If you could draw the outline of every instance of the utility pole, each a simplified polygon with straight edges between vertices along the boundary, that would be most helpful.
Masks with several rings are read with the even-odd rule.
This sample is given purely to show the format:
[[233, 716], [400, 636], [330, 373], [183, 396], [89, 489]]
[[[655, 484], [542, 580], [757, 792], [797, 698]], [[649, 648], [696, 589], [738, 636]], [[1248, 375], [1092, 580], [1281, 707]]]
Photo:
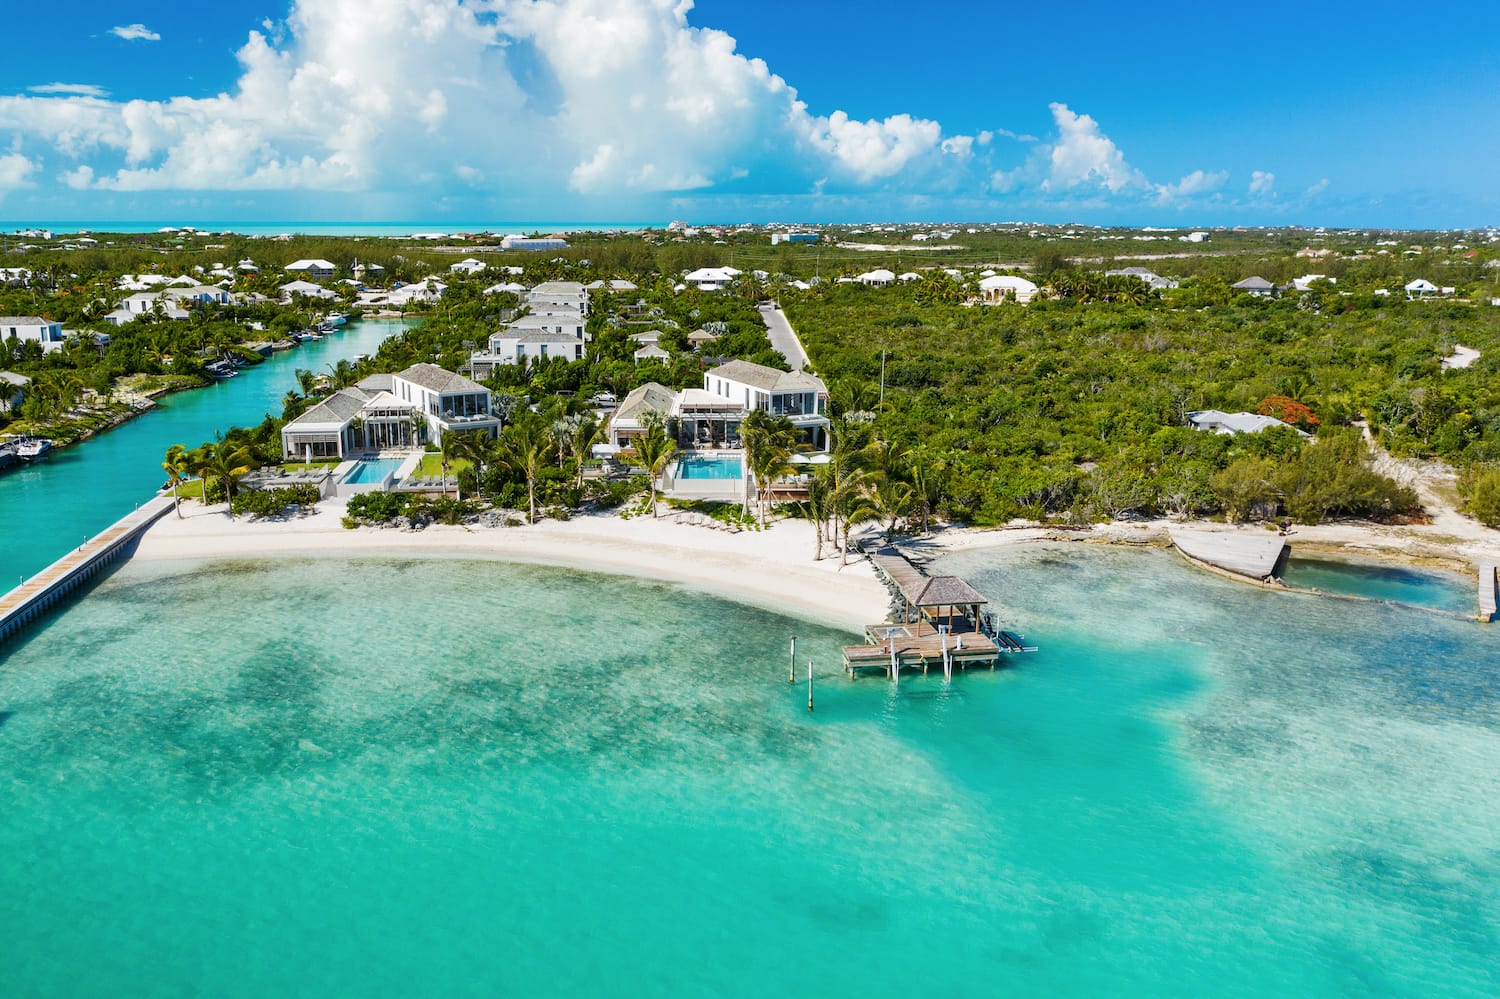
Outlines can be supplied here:
[[881, 355], [881, 369], [879, 399], [879, 407], [883, 412], [883, 405], [885, 385], [886, 351], [883, 347]]

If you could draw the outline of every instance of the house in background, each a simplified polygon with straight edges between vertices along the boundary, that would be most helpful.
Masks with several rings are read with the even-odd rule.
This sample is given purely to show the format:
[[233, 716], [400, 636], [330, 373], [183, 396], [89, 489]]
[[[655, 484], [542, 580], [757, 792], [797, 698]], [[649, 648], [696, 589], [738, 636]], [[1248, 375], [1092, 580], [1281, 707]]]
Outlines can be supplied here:
[[558, 237], [529, 237], [517, 234], [504, 236], [501, 242], [501, 249], [534, 252], [553, 250], [566, 249], [568, 245], [565, 239]]
[[996, 275], [984, 278], [979, 283], [980, 299], [985, 304], [998, 304], [1011, 301], [1021, 304], [1029, 304], [1040, 290], [1036, 284], [1024, 278], [1011, 275]]
[[475, 274], [484, 271], [487, 267], [486, 263], [474, 258], [467, 258], [450, 266], [450, 273], [469, 274]]
[[1106, 271], [1105, 276], [1124, 276], [1135, 277], [1141, 280], [1154, 290], [1167, 290], [1179, 288], [1179, 281], [1159, 276], [1145, 267], [1133, 266], [1120, 269]]
[[62, 325], [37, 316], [22, 316], [20, 317], [0, 317], [0, 341], [15, 338], [23, 342], [38, 342], [44, 352], [51, 352], [61, 348], [66, 337]]
[[686, 273], [683, 278], [684, 284], [699, 291], [708, 292], [718, 291], [732, 283], [733, 279], [744, 272], [732, 267], [705, 267]]
[[0, 412], [12, 412], [23, 403], [26, 389], [31, 385], [31, 379], [24, 375], [8, 371], [0, 371]]
[[279, 289], [283, 300], [289, 302], [298, 296], [326, 300], [338, 299], [338, 294], [332, 290], [311, 282], [298, 280], [281, 285]]
[[[1230, 414], [1215, 410], [1191, 412], [1187, 414], [1188, 423], [1193, 429], [1223, 435], [1232, 435], [1242, 433], [1259, 433], [1267, 429], [1289, 427], [1286, 423], [1273, 417], [1244, 412]], [[1306, 439], [1312, 436], [1300, 430], [1295, 431]]]
[[887, 269], [880, 268], [858, 275], [854, 280], [869, 287], [885, 287], [894, 283], [897, 279], [895, 273]]
[[336, 269], [336, 264], [322, 259], [297, 260], [283, 269], [287, 272], [310, 278], [327, 278], [332, 277]]
[[1259, 276], [1252, 276], [1231, 285], [1231, 289], [1257, 297], [1273, 297], [1276, 290], [1272, 283]]

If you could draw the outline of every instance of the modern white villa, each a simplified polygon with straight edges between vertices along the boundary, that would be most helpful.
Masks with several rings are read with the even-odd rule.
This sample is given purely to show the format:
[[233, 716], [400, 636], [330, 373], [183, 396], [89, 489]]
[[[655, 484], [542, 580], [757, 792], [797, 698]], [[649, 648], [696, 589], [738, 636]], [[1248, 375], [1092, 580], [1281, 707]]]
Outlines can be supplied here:
[[733, 447], [739, 443], [739, 425], [752, 409], [787, 416], [797, 431], [800, 445], [812, 452], [826, 452], [829, 442], [828, 393], [823, 381], [806, 372], [785, 372], [743, 360], [733, 360], [705, 372], [703, 386], [674, 392], [653, 381], [637, 388], [622, 400], [610, 424], [610, 442], [618, 447], [630, 447], [630, 441], [645, 432], [647, 412], [655, 412], [677, 429], [678, 443], [683, 448]]
[[[1290, 426], [1282, 421], [1269, 416], [1245, 412], [1229, 413], [1213, 410], [1191, 412], [1187, 414], [1188, 423], [1193, 429], [1211, 432], [1222, 435], [1232, 435], [1242, 433], [1259, 433], [1267, 429], [1280, 428]], [[1312, 436], [1298, 429], [1298, 434], [1305, 438]]]
[[414, 365], [397, 374], [371, 375], [350, 388], [339, 390], [286, 425], [282, 431], [282, 453], [287, 460], [342, 460], [349, 457], [389, 449], [407, 449], [421, 446], [425, 441], [440, 442], [445, 433], [483, 432], [492, 437], [499, 434], [502, 422], [493, 411], [493, 396], [487, 389], [462, 376], [432, 364]]
[[293, 262], [283, 269], [287, 272], [313, 278], [323, 278], [332, 277], [336, 269], [336, 265], [332, 262], [322, 259], [304, 259]]
[[523, 295], [522, 303], [530, 311], [492, 334], [484, 349], [471, 354], [470, 369], [475, 377], [487, 377], [500, 365], [525, 364], [534, 360], [561, 358], [571, 361], [583, 358], [590, 337], [586, 329], [590, 295], [580, 282], [543, 282]]
[[21, 317], [0, 317], [0, 341], [15, 338], [23, 342], [32, 341], [40, 344], [44, 352], [50, 352], [61, 348], [65, 340], [65, 333], [61, 324], [36, 316], [25, 316]]

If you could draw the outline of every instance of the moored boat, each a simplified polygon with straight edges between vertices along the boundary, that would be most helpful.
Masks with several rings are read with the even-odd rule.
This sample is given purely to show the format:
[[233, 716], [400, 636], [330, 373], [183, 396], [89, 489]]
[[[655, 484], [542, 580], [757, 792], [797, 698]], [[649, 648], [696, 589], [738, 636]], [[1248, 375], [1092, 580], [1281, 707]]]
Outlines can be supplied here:
[[16, 454], [21, 460], [28, 461], [36, 460], [46, 454], [53, 447], [51, 439], [28, 437], [19, 441], [16, 445]]

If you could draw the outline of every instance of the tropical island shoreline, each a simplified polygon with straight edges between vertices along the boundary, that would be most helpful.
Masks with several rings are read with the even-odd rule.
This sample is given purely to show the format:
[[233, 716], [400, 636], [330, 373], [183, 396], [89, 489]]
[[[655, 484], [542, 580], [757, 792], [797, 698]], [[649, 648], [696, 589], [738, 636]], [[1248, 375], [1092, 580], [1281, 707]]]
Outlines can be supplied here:
[[[825, 543], [822, 560], [813, 559], [814, 530], [806, 520], [788, 519], [772, 522], [762, 531], [731, 532], [708, 528], [672, 514], [626, 518], [610, 513], [578, 515], [566, 521], [548, 520], [529, 526], [432, 525], [420, 530], [342, 526], [344, 504], [326, 501], [307, 513], [276, 519], [227, 518], [223, 504], [183, 503], [181, 519], [168, 513], [143, 535], [132, 557], [144, 561], [344, 557], [380, 557], [489, 559], [632, 577], [643, 582], [673, 584], [832, 627], [859, 632], [886, 617], [892, 598], [867, 561], [852, 550], [845, 565], [835, 544]], [[1480, 559], [1496, 560], [1500, 544], [1477, 524], [1455, 532], [1436, 525], [1387, 526], [1358, 520], [1292, 528], [1286, 537], [1297, 552], [1426, 567], [1472, 576]], [[924, 561], [973, 550], [1052, 542], [1078, 542], [1134, 547], [1172, 548], [1169, 528], [1254, 532], [1211, 521], [1151, 520], [1111, 522], [1075, 528], [1019, 523], [994, 528], [944, 527], [922, 537], [897, 537], [897, 544]], [[1218, 570], [1219, 575], [1255, 586], [1258, 581]], [[861, 538], [872, 543], [880, 533], [866, 530]]]

